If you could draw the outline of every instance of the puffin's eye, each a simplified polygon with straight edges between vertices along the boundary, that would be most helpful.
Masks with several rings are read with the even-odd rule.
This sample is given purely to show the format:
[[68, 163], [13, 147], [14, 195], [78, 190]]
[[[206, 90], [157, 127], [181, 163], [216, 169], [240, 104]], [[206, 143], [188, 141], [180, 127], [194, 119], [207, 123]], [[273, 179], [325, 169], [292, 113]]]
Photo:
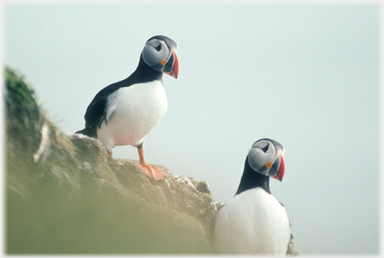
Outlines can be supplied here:
[[156, 47], [154, 48], [158, 51], [162, 50], [161, 49], [161, 44], [160, 44]]
[[261, 149], [266, 153], [269, 147], [269, 143], [264, 147]]

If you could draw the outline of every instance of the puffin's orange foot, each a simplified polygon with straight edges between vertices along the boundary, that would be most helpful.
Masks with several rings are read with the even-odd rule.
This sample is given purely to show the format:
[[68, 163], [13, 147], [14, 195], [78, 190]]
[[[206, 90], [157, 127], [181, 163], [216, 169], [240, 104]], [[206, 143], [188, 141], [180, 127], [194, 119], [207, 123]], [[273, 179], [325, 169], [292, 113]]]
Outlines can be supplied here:
[[142, 171], [150, 178], [151, 178], [155, 180], [160, 180], [165, 179], [165, 175], [164, 174], [161, 170], [157, 168], [146, 164], [147, 165], [140, 164], [139, 166]]

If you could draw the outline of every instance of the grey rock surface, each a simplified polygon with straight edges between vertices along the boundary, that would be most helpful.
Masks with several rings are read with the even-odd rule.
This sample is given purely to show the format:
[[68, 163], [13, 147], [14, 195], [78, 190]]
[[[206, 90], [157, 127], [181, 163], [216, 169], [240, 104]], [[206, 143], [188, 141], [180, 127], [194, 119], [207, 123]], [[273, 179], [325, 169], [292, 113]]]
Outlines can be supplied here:
[[207, 230], [217, 210], [217, 202], [213, 200], [207, 184], [185, 176], [175, 175], [166, 167], [158, 166], [166, 175], [166, 180], [155, 181], [150, 179], [136, 167], [138, 161], [119, 159], [115, 160], [106, 155], [104, 147], [99, 141], [82, 135], [65, 135], [44, 116], [33, 92], [22, 76], [10, 69], [6, 69], [6, 116], [7, 132], [6, 147], [7, 195], [6, 202], [7, 228], [6, 232], [7, 240], [6, 249], [7, 253], [80, 253], [210, 253], [208, 234]]
[[[207, 182], [197, 180], [191, 177], [173, 174], [167, 167], [154, 165], [163, 171], [166, 176], [165, 180], [155, 181], [148, 178], [137, 166], [138, 160], [113, 159], [106, 155], [105, 148], [98, 140], [81, 135], [66, 135], [46, 118], [31, 87], [27, 83], [24, 77], [12, 69], [5, 68], [6, 134], [6, 238], [5, 245], [7, 254], [202, 254], [211, 253], [210, 240], [213, 219], [221, 204], [213, 199]], [[298, 255], [291, 241], [287, 255]]]

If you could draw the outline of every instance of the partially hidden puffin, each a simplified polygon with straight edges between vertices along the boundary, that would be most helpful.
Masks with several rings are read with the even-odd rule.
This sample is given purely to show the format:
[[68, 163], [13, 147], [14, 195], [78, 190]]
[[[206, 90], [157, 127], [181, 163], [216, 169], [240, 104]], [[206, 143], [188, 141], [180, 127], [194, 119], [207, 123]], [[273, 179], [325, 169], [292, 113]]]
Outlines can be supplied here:
[[255, 142], [252, 146], [245, 161], [244, 171], [237, 191], [234, 197], [227, 203], [219, 209], [214, 219], [213, 240], [213, 247], [216, 253], [235, 253], [252, 254], [275, 255], [286, 255], [291, 237], [291, 228], [286, 211], [282, 204], [271, 194], [269, 186], [269, 177], [282, 181], [284, 175], [285, 167], [283, 156], [284, 152], [283, 146], [279, 143], [270, 139], [265, 138]]
[[166, 113], [168, 105], [165, 91], [162, 80], [163, 73], [167, 74], [177, 79], [178, 75], [179, 67], [178, 59], [176, 54], [177, 50], [177, 44], [171, 39], [165, 36], [158, 35], [150, 38], [146, 43], [141, 53], [139, 63], [136, 69], [130, 76], [123, 80], [112, 84], [99, 91], [89, 105], [84, 116], [86, 122], [85, 129], [75, 132], [99, 139], [105, 145], [107, 153], [112, 157], [112, 150], [115, 146], [130, 145], [137, 147], [139, 153], [140, 163], [139, 167], [147, 176], [156, 180], [164, 179], [165, 176], [162, 171], [155, 167], [148, 165], [145, 160], [143, 147], [146, 136], [153, 129]]

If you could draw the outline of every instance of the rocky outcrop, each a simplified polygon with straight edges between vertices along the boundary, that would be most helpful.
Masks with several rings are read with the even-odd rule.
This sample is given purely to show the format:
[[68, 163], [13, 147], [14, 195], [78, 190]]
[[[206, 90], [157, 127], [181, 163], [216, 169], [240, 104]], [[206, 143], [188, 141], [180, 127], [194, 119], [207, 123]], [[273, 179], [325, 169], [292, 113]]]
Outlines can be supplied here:
[[[188, 177], [174, 174], [166, 167], [155, 165], [163, 171], [166, 176], [165, 180], [155, 181], [150, 179], [137, 168], [137, 160], [113, 159], [106, 155], [104, 146], [97, 140], [81, 135], [65, 135], [45, 117], [36, 99], [34, 92], [22, 76], [13, 70], [5, 68], [6, 87], [5, 91], [6, 109], [6, 250], [8, 254], [174, 254], [198, 254], [211, 253], [209, 238], [212, 220], [220, 206], [212, 197], [207, 183]], [[290, 243], [289, 255], [296, 254], [293, 243]]]
[[21, 76], [11, 69], [6, 69], [6, 164], [7, 175], [6, 222], [6, 253], [80, 253], [210, 253], [208, 234], [211, 222], [220, 204], [213, 200], [207, 183], [186, 176], [174, 175], [167, 167], [157, 166], [166, 174], [166, 179], [158, 181], [151, 180], [136, 167], [137, 161], [110, 158], [105, 152], [103, 145], [97, 140], [80, 135], [66, 136], [43, 115], [32, 90]]

